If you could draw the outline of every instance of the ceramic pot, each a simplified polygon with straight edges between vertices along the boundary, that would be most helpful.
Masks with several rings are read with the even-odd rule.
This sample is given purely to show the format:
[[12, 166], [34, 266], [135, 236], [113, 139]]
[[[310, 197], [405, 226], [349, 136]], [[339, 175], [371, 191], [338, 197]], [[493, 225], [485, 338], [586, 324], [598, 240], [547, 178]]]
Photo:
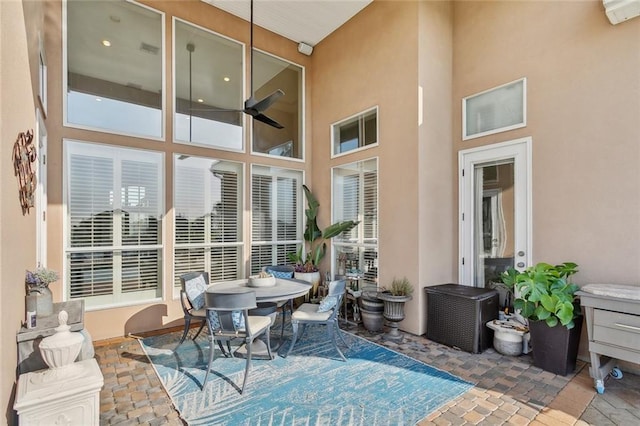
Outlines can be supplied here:
[[398, 340], [402, 338], [402, 336], [399, 332], [397, 324], [405, 318], [404, 309], [404, 303], [412, 299], [412, 296], [394, 296], [389, 293], [379, 292], [376, 296], [384, 301], [384, 311], [383, 315], [386, 320], [389, 321], [389, 325], [391, 330], [384, 336], [389, 339]]
[[378, 332], [382, 330], [384, 321], [382, 311], [370, 311], [362, 307], [360, 311], [364, 327], [371, 332]]
[[29, 296], [36, 296], [36, 314], [38, 317], [47, 316], [53, 314], [53, 307], [52, 294], [51, 290], [47, 287], [41, 286], [36, 287], [31, 287], [29, 290]]
[[305, 281], [310, 283], [312, 287], [311, 292], [311, 297], [316, 297], [317, 293], [318, 287], [320, 283], [321, 276], [319, 271], [314, 272], [308, 272], [310, 273], [302, 272], [294, 272], [294, 278]]

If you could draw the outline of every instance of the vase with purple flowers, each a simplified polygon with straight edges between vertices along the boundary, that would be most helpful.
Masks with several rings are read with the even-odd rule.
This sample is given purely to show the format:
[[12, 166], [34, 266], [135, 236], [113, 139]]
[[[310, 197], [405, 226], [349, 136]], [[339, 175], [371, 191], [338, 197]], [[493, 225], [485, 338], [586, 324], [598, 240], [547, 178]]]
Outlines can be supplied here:
[[[25, 280], [27, 293], [27, 302], [28, 306], [35, 297], [35, 310], [37, 316], [45, 316], [53, 314], [53, 306], [52, 293], [49, 288], [49, 284], [58, 280], [59, 276], [57, 272], [43, 267], [39, 267], [33, 271], [26, 270]], [[27, 306], [27, 311], [31, 311], [32, 307]]]

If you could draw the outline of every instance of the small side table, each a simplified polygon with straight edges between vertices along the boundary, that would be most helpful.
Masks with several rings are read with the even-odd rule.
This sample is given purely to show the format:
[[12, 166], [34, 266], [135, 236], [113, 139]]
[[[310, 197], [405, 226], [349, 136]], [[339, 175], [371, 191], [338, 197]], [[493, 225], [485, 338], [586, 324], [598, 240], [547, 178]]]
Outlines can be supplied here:
[[41, 370], [20, 375], [18, 382], [15, 403], [13, 408], [17, 411], [19, 418], [19, 424], [23, 426], [49, 424], [88, 425], [99, 425], [100, 400], [99, 394], [104, 382], [102, 374], [96, 360], [92, 358], [71, 364], [58, 369], [51, 369]]

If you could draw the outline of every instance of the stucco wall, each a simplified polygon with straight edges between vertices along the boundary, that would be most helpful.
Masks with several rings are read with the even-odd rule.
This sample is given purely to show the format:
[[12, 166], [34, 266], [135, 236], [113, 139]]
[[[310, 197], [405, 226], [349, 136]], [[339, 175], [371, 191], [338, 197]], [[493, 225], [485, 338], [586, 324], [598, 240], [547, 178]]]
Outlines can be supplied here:
[[[389, 285], [392, 278], [406, 276], [417, 288], [418, 237], [415, 224], [418, 220], [418, 134], [417, 121], [418, 35], [417, 2], [375, 1], [315, 47], [312, 57], [313, 78], [312, 82], [313, 158], [312, 188], [321, 203], [320, 220], [328, 224], [331, 218], [331, 168], [363, 159], [378, 158], [379, 248], [379, 286]], [[331, 159], [331, 124], [361, 112], [378, 105], [378, 146]], [[413, 322], [408, 317], [405, 323]]]
[[17, 360], [16, 334], [24, 317], [24, 297], [25, 293], [24, 280], [25, 269], [34, 269], [36, 260], [35, 210], [31, 209], [29, 215], [23, 215], [19, 201], [17, 180], [14, 174], [12, 155], [13, 146], [19, 133], [35, 128], [35, 107], [29, 65], [29, 54], [27, 46], [33, 43], [37, 28], [38, 11], [32, 9], [31, 15], [33, 19], [26, 28], [22, 2], [15, 0], [0, 2], [0, 177], [0, 269], [0, 338], [2, 349], [0, 353], [0, 400], [3, 412], [0, 424], [14, 424], [16, 420], [12, 409]]
[[[578, 2], [456, 2], [454, 6], [454, 47], [453, 134], [456, 150], [528, 136], [533, 137], [533, 260], [551, 262], [574, 261], [581, 266], [575, 280], [579, 283], [594, 282], [640, 284], [640, 173], [637, 165], [640, 159], [640, 19], [634, 19], [615, 26], [609, 24], [600, 1]], [[516, 79], [527, 76], [527, 126], [521, 129], [461, 142], [461, 98]]]
[[[556, 263], [571, 261], [578, 263], [580, 272], [574, 277], [577, 284], [598, 283], [640, 284], [640, 126], [640, 17], [614, 26], [607, 21], [601, 1], [574, 2], [455, 2], [454, 7], [454, 37], [453, 134], [455, 151], [531, 135], [533, 142], [533, 225], [533, 261]], [[463, 142], [461, 138], [461, 98], [522, 77], [527, 77], [527, 127]], [[586, 327], [583, 327], [580, 357], [587, 357]]]

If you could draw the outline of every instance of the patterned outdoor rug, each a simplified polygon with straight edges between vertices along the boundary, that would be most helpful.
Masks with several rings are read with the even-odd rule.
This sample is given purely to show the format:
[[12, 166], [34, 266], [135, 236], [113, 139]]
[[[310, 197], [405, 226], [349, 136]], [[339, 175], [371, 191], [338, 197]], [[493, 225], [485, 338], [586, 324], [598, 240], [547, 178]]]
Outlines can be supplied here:
[[287, 358], [282, 357], [288, 348], [289, 341], [285, 342], [274, 360], [253, 359], [244, 395], [239, 394], [244, 372], [245, 360], [241, 358], [216, 358], [205, 389], [201, 391], [209, 355], [208, 336], [200, 336], [195, 342], [188, 339], [174, 352], [180, 333], [173, 333], [146, 338], [140, 342], [183, 419], [191, 425], [367, 425], [413, 425], [444, 404], [470, 389], [473, 385], [457, 377], [349, 333], [344, 334], [345, 340], [351, 345], [350, 349], [342, 348], [349, 361], [343, 362], [318, 327], [310, 327]]

